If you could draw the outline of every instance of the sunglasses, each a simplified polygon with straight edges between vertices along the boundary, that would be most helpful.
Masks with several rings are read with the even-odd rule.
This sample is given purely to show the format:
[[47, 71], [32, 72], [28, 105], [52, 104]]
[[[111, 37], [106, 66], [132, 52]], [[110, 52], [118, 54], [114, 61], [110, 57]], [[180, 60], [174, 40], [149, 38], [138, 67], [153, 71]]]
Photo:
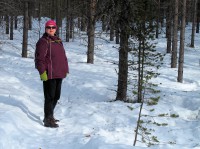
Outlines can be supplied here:
[[56, 26], [46, 26], [46, 29], [56, 29]]

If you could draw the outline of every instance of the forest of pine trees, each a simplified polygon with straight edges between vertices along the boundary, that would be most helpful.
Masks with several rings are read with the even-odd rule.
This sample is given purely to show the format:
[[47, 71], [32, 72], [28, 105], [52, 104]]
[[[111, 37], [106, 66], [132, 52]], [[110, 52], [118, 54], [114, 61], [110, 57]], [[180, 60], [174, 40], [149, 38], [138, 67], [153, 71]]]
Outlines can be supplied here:
[[[133, 84], [129, 83], [131, 72], [130, 70], [137, 71], [137, 82], [133, 83], [137, 84], [136, 95], [135, 102], [142, 102], [144, 97], [142, 94], [144, 89], [144, 85], [155, 73], [145, 70], [146, 66], [157, 67], [153, 63], [154, 59], [149, 59], [156, 56], [158, 61], [159, 57], [159, 53], [154, 53], [155, 55], [148, 54], [156, 51], [154, 51], [155, 46], [149, 42], [159, 37], [159, 34], [164, 32], [166, 35], [166, 42], [167, 44], [166, 53], [171, 53], [171, 68], [178, 68], [177, 81], [182, 83], [183, 79], [184, 50], [185, 30], [185, 26], [192, 22], [191, 39], [190, 47], [195, 47], [195, 33], [199, 33], [199, 29], [200, 3], [198, 0], [121, 0], [84, 0], [86, 1], [77, 0], [0, 0], [0, 28], [5, 29], [5, 33], [10, 35], [10, 40], [13, 40], [13, 30], [18, 28], [17, 24], [19, 15], [23, 17], [23, 26], [22, 57], [27, 57], [28, 35], [28, 30], [32, 30], [32, 18], [36, 19], [40, 21], [42, 17], [47, 17], [56, 20], [58, 26], [61, 28], [65, 19], [65, 30], [56, 30], [58, 37], [61, 31], [65, 32], [65, 41], [68, 42], [73, 38], [74, 29], [78, 28], [82, 31], [86, 32], [88, 40], [87, 51], [87, 63], [94, 64], [95, 36], [95, 26], [97, 22], [101, 22], [102, 28], [102, 32], [109, 32], [110, 36], [110, 42], [115, 40], [119, 47], [118, 82], [116, 93], [116, 100], [129, 101], [129, 97], [127, 95], [128, 86]], [[135, 61], [131, 61], [127, 58], [129, 54], [133, 54], [136, 58]], [[180, 46], [178, 50], [178, 42], [180, 42]], [[180, 37], [179, 39], [178, 32], [180, 32]]]

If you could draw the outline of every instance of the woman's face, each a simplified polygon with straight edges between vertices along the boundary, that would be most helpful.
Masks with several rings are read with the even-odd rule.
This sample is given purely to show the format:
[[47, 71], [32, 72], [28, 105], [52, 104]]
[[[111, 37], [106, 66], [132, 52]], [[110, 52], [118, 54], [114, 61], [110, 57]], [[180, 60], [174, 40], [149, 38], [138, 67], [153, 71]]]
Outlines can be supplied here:
[[45, 32], [51, 36], [55, 36], [54, 35], [56, 31], [56, 26], [50, 25], [48, 26], [46, 26], [45, 31]]

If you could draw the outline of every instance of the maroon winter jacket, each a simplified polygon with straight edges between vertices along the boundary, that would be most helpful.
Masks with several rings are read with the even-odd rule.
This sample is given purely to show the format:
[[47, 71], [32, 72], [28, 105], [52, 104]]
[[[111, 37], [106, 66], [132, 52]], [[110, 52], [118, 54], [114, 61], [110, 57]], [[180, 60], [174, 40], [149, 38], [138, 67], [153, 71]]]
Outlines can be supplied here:
[[40, 75], [46, 70], [48, 78], [49, 79], [61, 78], [65, 78], [67, 73], [69, 73], [68, 62], [65, 52], [62, 42], [60, 38], [56, 36], [49, 36], [46, 32], [38, 41], [36, 45], [35, 58], [35, 65], [38, 70]]

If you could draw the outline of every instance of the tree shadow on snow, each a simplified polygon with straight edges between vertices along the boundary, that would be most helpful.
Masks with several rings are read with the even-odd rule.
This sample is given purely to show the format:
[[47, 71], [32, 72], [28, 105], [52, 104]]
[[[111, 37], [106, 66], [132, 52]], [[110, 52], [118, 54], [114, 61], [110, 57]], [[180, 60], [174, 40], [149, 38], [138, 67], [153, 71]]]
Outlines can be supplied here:
[[40, 125], [44, 125], [43, 124], [40, 119], [40, 117], [35, 114], [29, 110], [29, 109], [23, 102], [18, 100], [11, 97], [0, 96], [0, 103], [2, 103], [6, 105], [8, 105], [19, 108], [23, 113], [27, 115], [27, 117], [33, 121], [34, 121], [40, 124]]

